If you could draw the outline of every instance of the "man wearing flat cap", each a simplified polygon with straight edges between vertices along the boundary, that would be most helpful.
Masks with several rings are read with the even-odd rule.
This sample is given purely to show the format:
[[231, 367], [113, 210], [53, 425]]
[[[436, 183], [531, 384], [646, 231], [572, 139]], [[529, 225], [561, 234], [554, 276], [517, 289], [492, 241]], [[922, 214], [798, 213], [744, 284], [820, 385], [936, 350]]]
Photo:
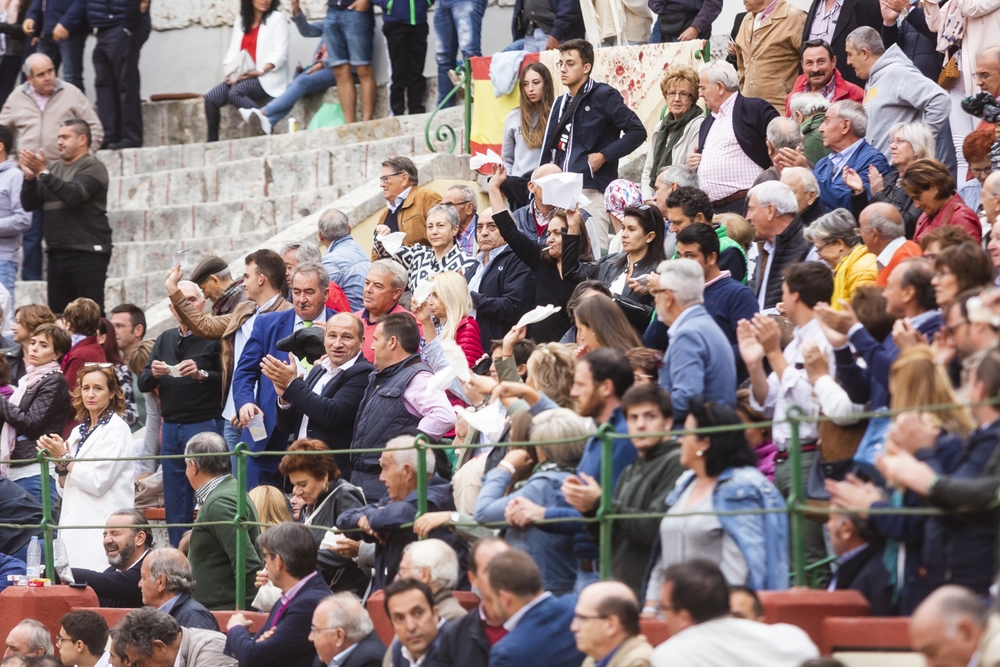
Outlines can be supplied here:
[[211, 255], [205, 257], [195, 268], [189, 279], [201, 289], [206, 299], [213, 303], [212, 314], [218, 316], [232, 313], [236, 306], [248, 299], [242, 280], [233, 280], [228, 265], [223, 259]]

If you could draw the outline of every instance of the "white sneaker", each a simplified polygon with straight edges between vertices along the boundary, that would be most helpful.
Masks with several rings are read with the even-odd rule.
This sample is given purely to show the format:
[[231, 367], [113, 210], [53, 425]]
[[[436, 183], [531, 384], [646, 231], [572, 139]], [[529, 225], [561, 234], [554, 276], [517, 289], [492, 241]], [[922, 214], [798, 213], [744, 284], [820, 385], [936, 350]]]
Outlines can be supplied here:
[[259, 109], [253, 109], [251, 112], [257, 115], [260, 121], [262, 131], [267, 135], [270, 135], [272, 132], [272, 125], [265, 114]]
[[256, 109], [240, 108], [239, 111], [244, 123], [248, 123], [251, 116]]

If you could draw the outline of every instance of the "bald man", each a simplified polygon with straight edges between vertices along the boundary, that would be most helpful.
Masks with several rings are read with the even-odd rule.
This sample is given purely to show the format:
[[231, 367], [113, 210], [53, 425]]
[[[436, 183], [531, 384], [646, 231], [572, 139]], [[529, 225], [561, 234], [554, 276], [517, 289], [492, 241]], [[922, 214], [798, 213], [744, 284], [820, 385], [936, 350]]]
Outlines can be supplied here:
[[[581, 667], [592, 667], [601, 661], [603, 667], [649, 667], [653, 649], [644, 636], [639, 633], [639, 620], [640, 606], [633, 590], [622, 582], [606, 581], [592, 584], [583, 589], [577, 601], [573, 622], [570, 627], [575, 636], [577, 648], [587, 656]], [[610, 655], [610, 661], [605, 660]]]
[[139, 583], [143, 604], [168, 613], [183, 627], [187, 627], [218, 631], [219, 627], [214, 615], [205, 607], [191, 596], [195, 584], [188, 559], [177, 549], [165, 547], [152, 550], [143, 561], [141, 568], [141, 577]]
[[[544, 203], [542, 188], [536, 181], [546, 176], [562, 173], [561, 169], [553, 164], [546, 164], [535, 169], [532, 173], [527, 188], [530, 195], [528, 204], [511, 212], [519, 230], [530, 238], [536, 240], [540, 246], [545, 246], [548, 234], [548, 224], [556, 207]], [[597, 227], [586, 210], [581, 211], [587, 226], [588, 235], [594, 252], [598, 252], [600, 245], [597, 231]]]
[[877, 256], [878, 273], [876, 284], [884, 288], [892, 271], [904, 259], [921, 256], [922, 252], [919, 245], [906, 239], [904, 219], [898, 209], [892, 204], [885, 202], [870, 203], [861, 213], [859, 218], [860, 236], [869, 251]]
[[927, 667], [966, 667], [970, 665], [979, 647], [980, 641], [988, 619], [988, 610], [975, 593], [963, 587], [948, 585], [937, 589], [925, 599], [913, 613], [910, 623], [910, 634], [913, 648], [924, 655]]
[[[479, 606], [460, 619], [449, 624], [442, 633], [435, 658], [439, 667], [488, 667], [490, 648], [507, 634], [497, 611], [482, 600]], [[472, 589], [478, 595], [484, 583], [482, 580], [487, 566], [498, 555], [511, 549], [504, 540], [494, 537], [487, 537], [476, 542], [468, 558], [469, 567], [467, 573]]]
[[[264, 375], [273, 381], [278, 398], [276, 408], [276, 429], [293, 439], [314, 438], [326, 443], [332, 450], [349, 450], [358, 409], [368, 383], [368, 377], [376, 368], [361, 355], [364, 338], [364, 325], [361, 319], [351, 313], [338, 313], [327, 320], [324, 341], [326, 356], [322, 363], [316, 364], [305, 379], [299, 378], [297, 370], [293, 365], [270, 356], [265, 357], [261, 365]], [[336, 454], [335, 458], [342, 477], [349, 478], [351, 470], [350, 455]], [[319, 567], [327, 580], [333, 575], [336, 564], [327, 562], [321, 557]]]
[[990, 46], [976, 54], [976, 73], [986, 74], [986, 77], [980, 76], [977, 83], [983, 91], [988, 93], [995, 98], [1000, 99], [1000, 46]]

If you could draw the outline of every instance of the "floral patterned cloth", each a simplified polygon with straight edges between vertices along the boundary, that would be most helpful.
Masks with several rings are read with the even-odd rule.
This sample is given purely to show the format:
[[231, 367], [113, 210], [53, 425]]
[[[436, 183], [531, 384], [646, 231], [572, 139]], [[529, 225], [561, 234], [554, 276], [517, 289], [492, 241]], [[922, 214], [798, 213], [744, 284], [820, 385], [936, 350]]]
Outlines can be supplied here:
[[641, 188], [637, 183], [623, 179], [618, 179], [610, 183], [604, 194], [604, 202], [605, 208], [609, 213], [620, 219], [627, 208], [641, 206], [643, 202]]

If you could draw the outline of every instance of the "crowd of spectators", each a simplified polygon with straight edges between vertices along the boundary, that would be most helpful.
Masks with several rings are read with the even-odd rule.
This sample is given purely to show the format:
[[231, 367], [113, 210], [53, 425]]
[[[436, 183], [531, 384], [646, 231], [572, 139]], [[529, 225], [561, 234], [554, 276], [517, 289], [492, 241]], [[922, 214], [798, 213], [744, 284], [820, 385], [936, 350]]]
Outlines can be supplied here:
[[[488, 178], [486, 210], [471, 185], [431, 191], [405, 155], [385, 159], [379, 179], [386, 203], [365, 253], [344, 214], [330, 208], [319, 217], [316, 239], [247, 253], [242, 277], [216, 256], [164, 277], [175, 324], [147, 341], [142, 307], [118, 303], [104, 319], [103, 283], [112, 244], [106, 213], [107, 172], [94, 156], [103, 124], [112, 143], [131, 143], [125, 92], [118, 126], [99, 121], [41, 53], [26, 58], [24, 92], [12, 91], [0, 120], [17, 128], [20, 170], [0, 169], [0, 187], [10, 187], [10, 229], [27, 237], [42, 223], [49, 260], [49, 304], [17, 307], [0, 362], [10, 391], [0, 393], [0, 504], [25, 523], [38, 523], [44, 494], [53, 497], [63, 526], [92, 526], [60, 531], [75, 581], [95, 589], [102, 606], [135, 608], [112, 630], [79, 611], [64, 618], [58, 641], [64, 664], [226, 665], [453, 666], [797, 665], [818, 655], [804, 631], [765, 623], [757, 592], [789, 588], [790, 536], [786, 502], [799, 475], [820, 520], [804, 522], [805, 558], [816, 586], [861, 592], [875, 615], [911, 615], [915, 649], [931, 656], [945, 649], [981, 665], [991, 633], [984, 604], [996, 575], [1000, 481], [1000, 242], [990, 235], [1000, 210], [1000, 174], [992, 173], [995, 135], [976, 139], [965, 111], [1000, 95], [1000, 50], [964, 10], [919, 6], [903, 17], [887, 2], [814, 3], [807, 13], [782, 0], [750, 2], [734, 33], [734, 60], [667, 68], [660, 84], [666, 111], [650, 135], [616, 89], [592, 79], [595, 47], [583, 39], [579, 2], [521, 0], [513, 12], [523, 49], [558, 48], [564, 95], [555, 98], [549, 70], [529, 65], [520, 73], [521, 103], [505, 120], [503, 159]], [[274, 0], [247, 0], [236, 22], [224, 82], [205, 96], [210, 138], [217, 138], [219, 106], [236, 103], [267, 130], [313, 82], [288, 86], [287, 19]], [[322, 25], [309, 25], [293, 2], [296, 27], [324, 40], [304, 78], [329, 70], [354, 120], [354, 70], [360, 83], [363, 119], [373, 111], [371, 2], [332, 2]], [[393, 77], [390, 105], [396, 114], [422, 111], [427, 6], [388, 2], [382, 12]], [[477, 55], [482, 9], [464, 0], [437, 7], [439, 95], [446, 95], [457, 56]], [[720, 7], [657, 1], [659, 20], [626, 15], [623, 31], [681, 40], [702, 37]], [[148, 15], [126, 12], [98, 44], [122, 84], [148, 30]], [[917, 12], [945, 43], [968, 39], [957, 82], [928, 76]], [[561, 172], [582, 175], [582, 199], [569, 210], [548, 204], [541, 179]], [[8, 654], [51, 656], [52, 647], [29, 618], [7, 637]], [[0, 530], [4, 571], [21, 569], [33, 531]], [[140, 506], [150, 490], [166, 510], [169, 545], [157, 545]], [[379, 590], [396, 639], [383, 645], [361, 600]], [[611, 563], [600, 563], [598, 516], [609, 480], [613, 514]], [[94, 2], [74, 0], [52, 35], [73, 34]], [[640, 618], [664, 620], [672, 637], [654, 649], [639, 632]], [[640, 183], [620, 178], [619, 161], [638, 150], [646, 156]], [[269, 614], [262, 627], [237, 612], [221, 628], [212, 612], [238, 605]], [[245, 492], [235, 477], [233, 449], [248, 446]], [[236, 518], [244, 506], [250, 542], [238, 557]], [[16, 261], [0, 265], [0, 283], [12, 293]], [[454, 591], [475, 591], [480, 605], [466, 613]], [[117, 460], [135, 454], [174, 455], [159, 462]], [[13, 154], [13, 138], [0, 128], [0, 153]], [[600, 430], [614, 437], [606, 471]], [[42, 490], [41, 465], [51, 465], [52, 489]], [[873, 511], [940, 507], [944, 514]], [[419, 437], [451, 448], [415, 449]], [[243, 72], [246, 50], [259, 68]], [[32, 461], [41, 450], [57, 462]]]

